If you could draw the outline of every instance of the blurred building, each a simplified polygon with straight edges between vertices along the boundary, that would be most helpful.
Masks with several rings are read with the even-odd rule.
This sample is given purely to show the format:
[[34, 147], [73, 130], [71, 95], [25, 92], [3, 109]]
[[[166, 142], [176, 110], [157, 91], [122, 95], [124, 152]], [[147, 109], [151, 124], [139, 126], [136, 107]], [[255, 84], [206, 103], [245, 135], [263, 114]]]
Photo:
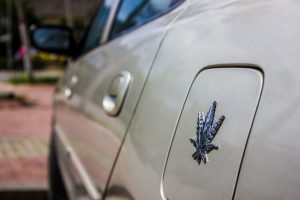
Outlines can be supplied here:
[[[35, 11], [36, 16], [44, 18], [44, 17], [48, 17], [50, 18], [59, 16], [64, 17], [65, 15], [65, 11], [66, 11], [64, 6], [66, 0], [32, 0], [27, 0], [31, 5]], [[70, 2], [71, 12], [72, 10], [72, 15], [76, 17], [86, 16], [90, 14], [93, 9], [98, 5], [101, 0], [67, 0], [68, 1]]]
[[[101, 1], [102, 0], [20, 0], [22, 3], [22, 7], [25, 17], [25, 21], [28, 29], [31, 24], [43, 24], [62, 25], [66, 25], [70, 26], [74, 29], [75, 37], [78, 41], [80, 39], [81, 35], [89, 20], [92, 14], [95, 10]], [[20, 46], [20, 42], [18, 30], [18, 21], [16, 15], [14, 1], [16, 0], [0, 0], [0, 64], [0, 68], [7, 68], [7, 59], [7, 55], [10, 51], [10, 57], [14, 57], [17, 51]], [[9, 44], [6, 39], [9, 35], [10, 39]], [[11, 27], [7, 26], [7, 23], [10, 23]]]

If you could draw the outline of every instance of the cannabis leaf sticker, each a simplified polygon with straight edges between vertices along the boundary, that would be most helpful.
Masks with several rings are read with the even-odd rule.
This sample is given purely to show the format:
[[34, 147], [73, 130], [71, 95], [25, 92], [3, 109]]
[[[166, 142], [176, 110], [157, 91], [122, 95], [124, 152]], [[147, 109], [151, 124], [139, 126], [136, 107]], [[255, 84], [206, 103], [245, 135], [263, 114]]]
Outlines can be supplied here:
[[190, 141], [194, 146], [196, 150], [193, 154], [192, 157], [198, 162], [199, 166], [202, 160], [203, 161], [205, 165], [207, 161], [208, 163], [208, 159], [207, 155], [210, 151], [214, 150], [218, 150], [218, 146], [211, 143], [217, 133], [225, 118], [225, 116], [224, 115], [214, 122], [214, 118], [217, 102], [216, 104], [215, 100], [209, 109], [206, 116], [202, 113], [199, 112], [198, 115], [197, 121], [196, 138], [194, 139], [189, 139]]

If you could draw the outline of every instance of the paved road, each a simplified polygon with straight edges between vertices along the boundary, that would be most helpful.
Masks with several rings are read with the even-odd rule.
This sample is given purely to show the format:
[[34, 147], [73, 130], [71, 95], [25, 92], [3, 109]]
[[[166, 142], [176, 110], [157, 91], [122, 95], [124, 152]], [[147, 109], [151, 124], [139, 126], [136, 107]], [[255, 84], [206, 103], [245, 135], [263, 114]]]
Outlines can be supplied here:
[[0, 74], [0, 81], [3, 81], [1, 82], [9, 80], [13, 75], [21, 74], [21, 72], [17, 72], [5, 71], [1, 71]]
[[33, 102], [32, 106], [27, 106], [14, 101], [0, 100], [0, 199], [27, 199], [25, 195], [32, 197], [28, 199], [46, 199], [47, 181], [47, 162], [48, 142], [50, 131], [50, 127], [52, 111], [52, 97], [54, 86], [29, 86], [23, 85], [15, 86], [4, 83], [0, 83], [0, 91], [10, 91], [18, 95], [24, 96], [27, 101]]

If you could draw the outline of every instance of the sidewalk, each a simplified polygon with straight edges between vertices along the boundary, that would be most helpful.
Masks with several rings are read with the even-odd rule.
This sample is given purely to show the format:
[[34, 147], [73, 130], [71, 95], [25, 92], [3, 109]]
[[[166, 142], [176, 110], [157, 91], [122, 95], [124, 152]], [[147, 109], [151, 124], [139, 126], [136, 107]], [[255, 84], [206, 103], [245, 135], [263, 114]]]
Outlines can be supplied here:
[[34, 189], [47, 189], [47, 164], [48, 142], [50, 131], [50, 127], [52, 111], [52, 99], [54, 88], [54, 86], [47, 86], [43, 85], [39, 86], [21, 85], [12, 85], [5, 83], [0, 83], [0, 94], [7, 92], [15, 94], [30, 102], [30, 104], [21, 103], [15, 100], [10, 100], [0, 99], [0, 191], [21, 189], [19, 190]]

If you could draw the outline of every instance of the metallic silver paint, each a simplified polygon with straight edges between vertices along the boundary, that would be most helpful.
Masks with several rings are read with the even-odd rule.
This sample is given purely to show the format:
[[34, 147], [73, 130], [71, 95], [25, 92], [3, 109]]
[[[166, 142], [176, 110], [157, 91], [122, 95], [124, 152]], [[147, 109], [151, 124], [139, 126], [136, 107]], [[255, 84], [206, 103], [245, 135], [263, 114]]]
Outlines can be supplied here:
[[[56, 125], [54, 128], [59, 141], [62, 143], [63, 148], [65, 148], [65, 153], [68, 160], [67, 162], [70, 163], [70, 167], [74, 168], [77, 172], [86, 190], [88, 195], [91, 200], [99, 200], [101, 197], [101, 195], [97, 189], [92, 182], [92, 180], [87, 173], [84, 167], [74, 151], [71, 145], [70, 145], [65, 137], [65, 134], [59, 125]], [[66, 171], [62, 171], [63, 173], [67, 173]]]
[[[173, 136], [173, 141], [169, 153], [162, 182], [165, 196], [169, 199], [196, 199], [200, 197], [204, 199], [230, 199], [234, 189], [241, 160], [260, 96], [263, 82], [261, 71], [249, 68], [213, 68], [201, 71], [194, 81], [192, 85], [181, 113], [180, 118]], [[226, 121], [219, 130], [219, 134], [214, 139], [214, 143], [219, 146], [219, 150], [210, 152], [210, 161], [203, 165], [196, 165], [190, 156], [194, 151], [189, 142], [181, 142], [193, 136], [194, 122], [189, 120], [198, 113], [195, 108], [202, 110], [208, 107], [214, 98], [218, 103], [218, 109], [215, 114], [219, 116], [224, 113], [226, 114]], [[219, 192], [212, 192], [214, 190]]]
[[[112, 168], [120, 146], [127, 129], [143, 88], [153, 61], [164, 37], [171, 24], [182, 12], [186, 7], [182, 5], [161, 18], [159, 18], [139, 28], [134, 31], [121, 36], [111, 41], [88, 53], [71, 64], [60, 83], [58, 92], [55, 96], [55, 119], [66, 135], [66, 137], [94, 183], [101, 193], [104, 191]], [[102, 107], [102, 101], [106, 93], [112, 79], [122, 71], [127, 71], [131, 73], [132, 77], [132, 81], [123, 105], [123, 109], [117, 117], [108, 116]], [[73, 91], [71, 98], [65, 98], [62, 92], [65, 88], [69, 88]], [[70, 84], [73, 75], [78, 76], [78, 83], [73, 86]], [[60, 165], [65, 165], [65, 158], [60, 159]], [[76, 177], [76, 174], [69, 175]]]
[[[116, 166], [111, 183], [111, 187], [116, 185], [126, 188], [137, 199], [160, 199], [157, 187], [168, 149], [166, 147], [176, 127], [176, 122], [179, 118], [180, 108], [184, 101], [194, 77], [199, 71], [207, 66], [214, 66], [219, 67], [226, 66], [255, 67], [261, 70], [265, 78], [263, 91], [244, 156], [244, 161], [240, 171], [236, 172], [239, 177], [237, 187], [233, 186], [231, 194], [235, 191], [235, 197], [228, 195], [228, 199], [299, 199], [300, 175], [297, 170], [300, 165], [298, 151], [299, 143], [298, 130], [299, 108], [298, 104], [300, 93], [298, 89], [299, 83], [300, 44], [299, 42], [300, 28], [299, 20], [300, 16], [300, 2], [291, 0], [285, 1], [245, 0], [241, 1], [195, 0], [181, 18], [173, 25], [165, 39], [157, 57], [150, 75]], [[211, 188], [209, 192], [221, 195], [220, 191]], [[140, 184], [143, 180], [147, 180], [147, 184]], [[154, 187], [146, 187], [150, 185]]]
[[[300, 2], [293, 0], [194, 0], [183, 4], [174, 11], [144, 26], [105, 45], [83, 57], [71, 66], [62, 81], [61, 89], [68, 87], [71, 76], [77, 73], [79, 82], [72, 90], [73, 94], [70, 103], [62, 94], [57, 94], [56, 113], [59, 125], [69, 133], [67, 137], [95, 183], [103, 190], [107, 182], [111, 167], [124, 136], [126, 136], [108, 186], [107, 198], [144, 199], [157, 199], [166, 198], [165, 194], [173, 198], [197, 195], [197, 189], [201, 188], [201, 198], [244, 199], [300, 199], [299, 149], [299, 102], [300, 92], [298, 88], [300, 84], [299, 73], [300, 53]], [[208, 184], [202, 185], [202, 180], [198, 180], [191, 186], [190, 181], [195, 181], [191, 175], [183, 176], [185, 169], [180, 158], [184, 156], [175, 157], [173, 153], [179, 151], [176, 143], [179, 131], [188, 130], [194, 120], [194, 115], [184, 112], [190, 98], [187, 98], [195, 77], [204, 69], [227, 67], [248, 70], [258, 69], [264, 78], [263, 89], [258, 108], [251, 106], [251, 118], [255, 115], [254, 121], [244, 120], [245, 124], [236, 124], [228, 118], [221, 129], [224, 132], [216, 137], [216, 142], [221, 143], [221, 154], [210, 153], [213, 158], [209, 164], [214, 167], [205, 169], [196, 165], [191, 158], [187, 167], [192, 170], [195, 177], [203, 177]], [[133, 76], [133, 84], [124, 103], [124, 109], [118, 118], [111, 119], [98, 107], [112, 78], [122, 70], [128, 70]], [[232, 108], [231, 99], [226, 95], [218, 97], [220, 108], [226, 115], [244, 118], [244, 114]], [[226, 136], [237, 132], [230, 132], [230, 127], [244, 130], [242, 142]], [[245, 81], [242, 77], [222, 81], [219, 87], [225, 87], [227, 83], [233, 85]], [[199, 86], [199, 96], [208, 98], [210, 91]], [[202, 110], [206, 108], [215, 96], [201, 102]], [[94, 163], [98, 171], [93, 170], [84, 159], [86, 156]], [[187, 147], [181, 146], [182, 154], [190, 155], [190, 143]], [[169, 161], [167, 158], [172, 141], [173, 133], [175, 146], [171, 148]], [[99, 171], [105, 173], [104, 178], [98, 178]], [[225, 159], [229, 154], [235, 163]], [[170, 162], [176, 172], [170, 170]], [[163, 180], [164, 168], [167, 174]], [[196, 185], [200, 185], [191, 192]], [[227, 170], [228, 174], [221, 173]], [[63, 159], [59, 162], [63, 165]]]

